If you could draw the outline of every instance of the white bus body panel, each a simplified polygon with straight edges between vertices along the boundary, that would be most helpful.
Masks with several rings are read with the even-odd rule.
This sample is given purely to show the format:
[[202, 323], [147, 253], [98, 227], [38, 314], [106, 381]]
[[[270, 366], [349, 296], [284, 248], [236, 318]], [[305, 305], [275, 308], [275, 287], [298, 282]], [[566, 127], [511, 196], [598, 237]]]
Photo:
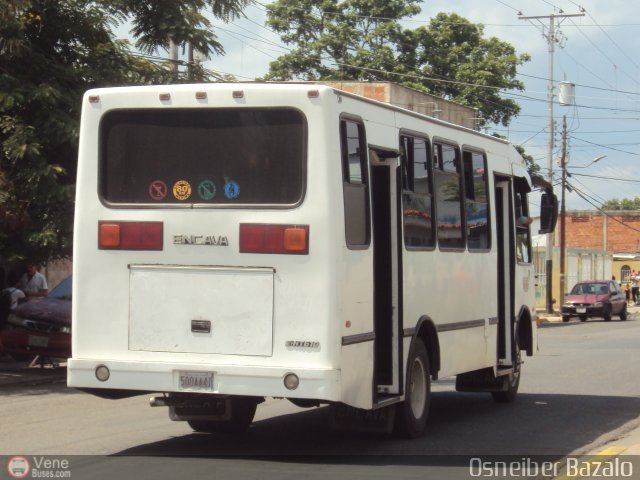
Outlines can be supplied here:
[[[507, 144], [473, 132], [337, 93], [328, 87], [301, 85], [235, 85], [213, 84], [95, 90], [85, 95], [82, 118], [74, 240], [73, 355], [68, 364], [69, 387], [127, 389], [171, 392], [180, 390], [178, 376], [181, 371], [214, 372], [214, 393], [315, 399], [345, 403], [360, 408], [374, 407], [374, 344], [372, 339], [343, 345], [344, 337], [372, 336], [373, 328], [372, 248], [352, 251], [345, 244], [339, 117], [344, 112], [363, 118], [368, 144], [396, 150], [402, 128], [482, 149], [491, 158], [488, 190], [490, 206], [494, 201], [494, 171], [510, 175], [512, 157]], [[242, 107], [292, 107], [304, 113], [307, 135], [306, 182], [302, 204], [290, 209], [162, 208], [110, 208], [98, 197], [98, 135], [102, 114], [113, 109], [228, 108]], [[411, 329], [426, 314], [437, 326], [441, 356], [441, 377], [496, 366], [497, 258], [495, 241], [490, 251], [482, 253], [402, 250], [403, 329]], [[238, 248], [240, 223], [309, 225], [309, 255], [240, 254]], [[164, 244], [162, 252], [98, 250], [97, 221], [162, 221], [164, 226]], [[229, 246], [173, 244], [173, 235], [225, 236]], [[186, 325], [193, 320], [211, 320], [212, 334], [191, 333]], [[284, 375], [293, 372], [300, 377], [300, 388], [289, 392], [283, 385]], [[529, 289], [516, 294], [517, 305], [534, 305], [532, 282]], [[112, 371], [108, 382], [97, 381], [94, 371], [98, 365], [105, 365]], [[531, 276], [531, 266], [516, 266], [518, 286]], [[405, 366], [412, 337], [403, 338], [403, 362]], [[195, 99], [195, 90], [207, 91], [207, 101]], [[471, 322], [474, 328], [450, 328], [457, 322]], [[161, 92], [171, 92], [170, 103], [157, 100]], [[244, 98], [232, 98], [231, 91], [242, 89]], [[89, 103], [88, 96], [98, 94], [100, 103]], [[309, 89], [318, 90], [318, 97], [307, 97]]]

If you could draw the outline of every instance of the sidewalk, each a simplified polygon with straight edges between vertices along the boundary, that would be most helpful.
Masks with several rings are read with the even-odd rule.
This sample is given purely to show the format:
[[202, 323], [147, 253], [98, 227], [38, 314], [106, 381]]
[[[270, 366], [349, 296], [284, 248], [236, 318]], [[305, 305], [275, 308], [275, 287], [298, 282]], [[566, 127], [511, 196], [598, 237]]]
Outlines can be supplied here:
[[61, 363], [58, 368], [46, 363], [43, 368], [38, 365], [31, 366], [31, 362], [27, 361], [16, 361], [7, 356], [0, 354], [0, 389], [7, 387], [22, 385], [37, 385], [55, 382], [58, 383], [66, 381], [66, 363]]

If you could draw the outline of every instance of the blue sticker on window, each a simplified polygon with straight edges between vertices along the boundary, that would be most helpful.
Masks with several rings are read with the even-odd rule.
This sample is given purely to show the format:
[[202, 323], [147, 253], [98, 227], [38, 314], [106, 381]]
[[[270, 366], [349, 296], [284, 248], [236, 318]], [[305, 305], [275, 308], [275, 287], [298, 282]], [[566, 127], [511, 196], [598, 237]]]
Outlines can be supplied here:
[[224, 193], [225, 197], [229, 199], [233, 199], [237, 198], [240, 194], [240, 189], [239, 185], [236, 181], [232, 180], [229, 180], [224, 186]]

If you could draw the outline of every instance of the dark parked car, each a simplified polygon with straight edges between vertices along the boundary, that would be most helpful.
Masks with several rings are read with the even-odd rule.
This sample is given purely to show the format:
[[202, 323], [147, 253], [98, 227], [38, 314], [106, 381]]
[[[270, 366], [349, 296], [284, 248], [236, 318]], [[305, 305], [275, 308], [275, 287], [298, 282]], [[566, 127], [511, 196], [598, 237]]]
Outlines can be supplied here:
[[581, 321], [585, 321], [590, 317], [602, 317], [606, 321], [610, 321], [613, 314], [619, 316], [621, 320], [626, 320], [627, 316], [627, 302], [624, 294], [618, 285], [615, 281], [602, 280], [600, 281], [586, 281], [577, 283], [565, 298], [562, 307], [562, 318], [564, 322], [569, 321], [571, 317], [579, 317]]
[[45, 298], [33, 299], [21, 304], [10, 313], [6, 324], [0, 330], [0, 350], [18, 360], [26, 360], [37, 355], [53, 358], [67, 358], [71, 356], [71, 312], [72, 278], [70, 275], [54, 288]]

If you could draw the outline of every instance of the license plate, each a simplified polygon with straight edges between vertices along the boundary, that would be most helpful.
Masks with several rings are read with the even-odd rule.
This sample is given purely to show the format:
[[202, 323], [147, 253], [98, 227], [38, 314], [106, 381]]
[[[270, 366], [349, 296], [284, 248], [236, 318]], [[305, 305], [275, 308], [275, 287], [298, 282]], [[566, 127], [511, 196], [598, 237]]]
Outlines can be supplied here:
[[29, 335], [28, 338], [28, 342], [27, 342], [29, 346], [46, 347], [48, 347], [48, 337], [32, 335]]
[[179, 390], [196, 391], [213, 392], [213, 386], [214, 374], [210, 372], [187, 372], [181, 371], [179, 374]]
[[586, 307], [577, 307], [576, 310], [577, 313], [586, 313], [587, 310]]

